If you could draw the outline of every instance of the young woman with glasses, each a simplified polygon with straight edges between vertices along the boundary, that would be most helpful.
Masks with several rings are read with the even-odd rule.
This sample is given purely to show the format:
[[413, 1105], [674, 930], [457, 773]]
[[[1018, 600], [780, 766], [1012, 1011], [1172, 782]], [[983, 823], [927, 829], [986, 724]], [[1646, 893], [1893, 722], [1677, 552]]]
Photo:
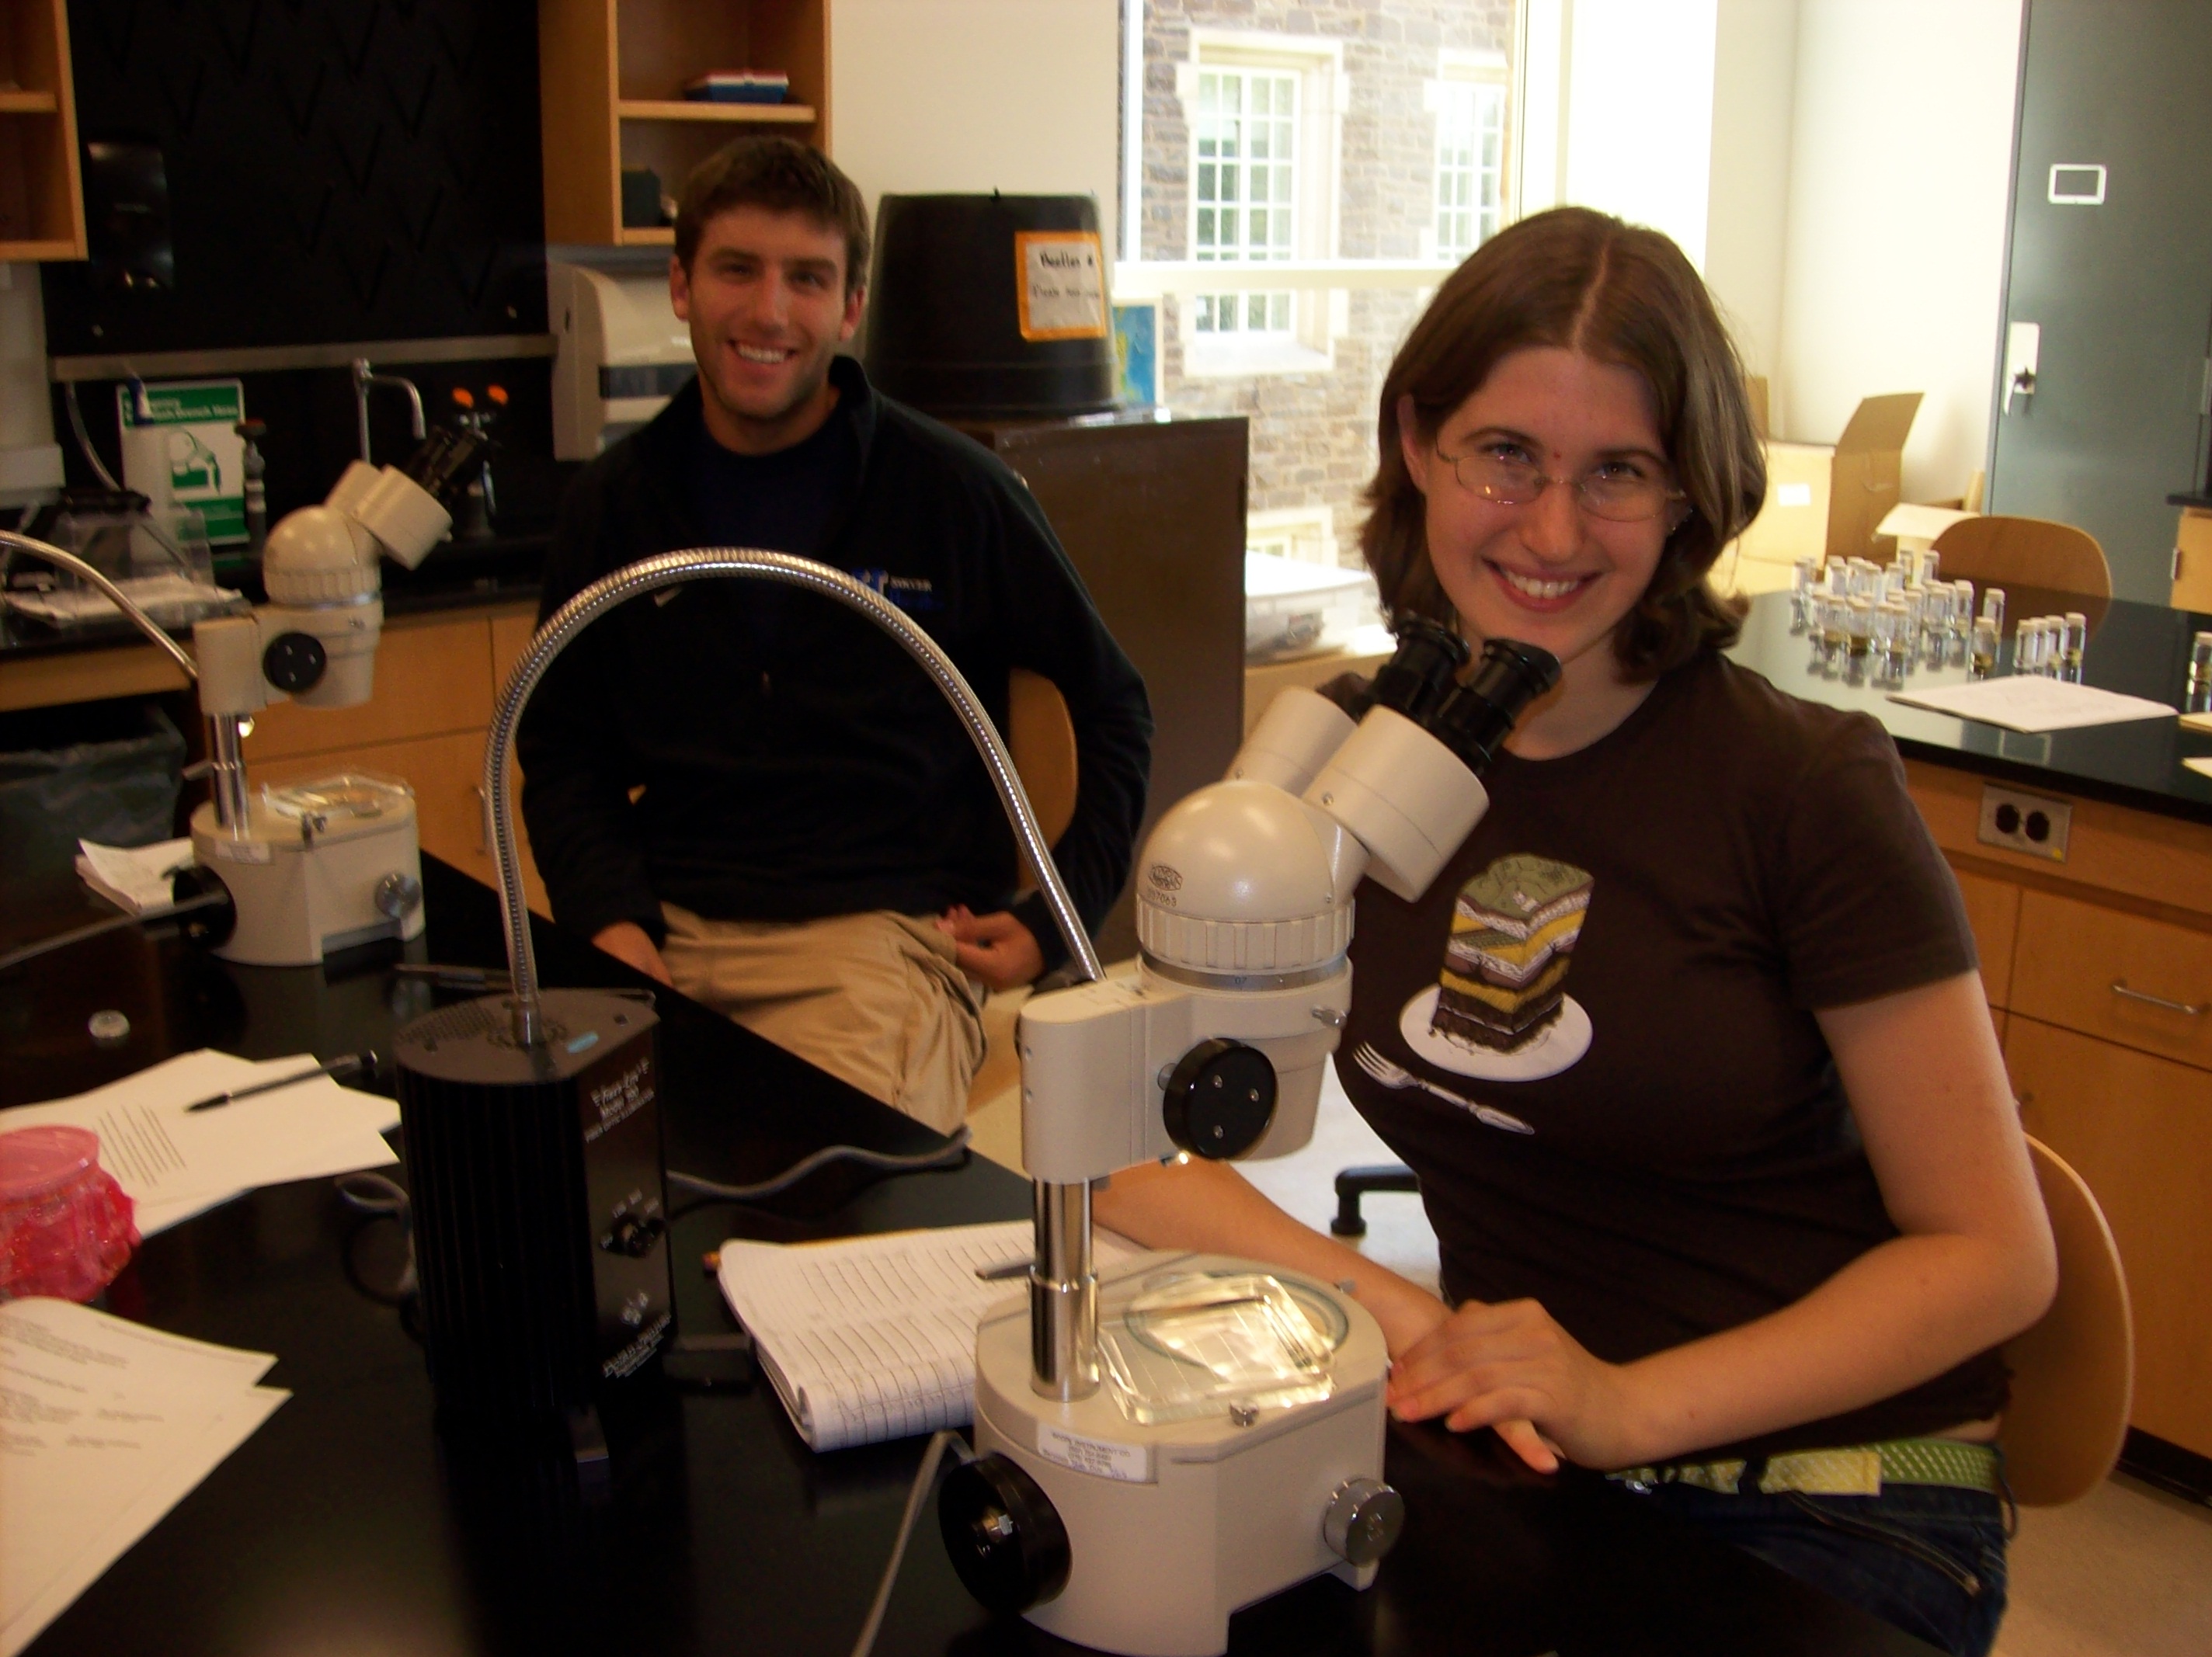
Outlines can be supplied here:
[[1560, 684], [1526, 715], [1487, 780], [1492, 809], [1423, 899], [1407, 904], [1370, 884], [1358, 894], [1353, 1005], [1337, 1062], [1352, 1102], [1417, 1173], [1442, 1249], [1443, 1301], [1284, 1216], [1226, 1166], [1197, 1163], [1117, 1175], [1098, 1217], [1147, 1243], [1248, 1253], [1354, 1285], [1391, 1342], [1393, 1411], [1463, 1430], [1493, 1427], [1532, 1466], [1590, 1469], [1954, 1652], [1986, 1652], [2005, 1602], [2002, 1475], [1993, 1441], [2007, 1389], [1998, 1344], [2039, 1317], [2054, 1290], [2054, 1255], [1953, 879], [1911, 806], [1894, 747], [1873, 719], [1799, 701], [1723, 657], [1738, 620], [1705, 578], [1763, 501], [1765, 474], [1736, 355], [1699, 277], [1665, 236], [1571, 208], [1524, 220], [1482, 246], [1447, 282], [1401, 349], [1384, 385], [1364, 549], [1393, 612], [1543, 646], [1564, 664]]

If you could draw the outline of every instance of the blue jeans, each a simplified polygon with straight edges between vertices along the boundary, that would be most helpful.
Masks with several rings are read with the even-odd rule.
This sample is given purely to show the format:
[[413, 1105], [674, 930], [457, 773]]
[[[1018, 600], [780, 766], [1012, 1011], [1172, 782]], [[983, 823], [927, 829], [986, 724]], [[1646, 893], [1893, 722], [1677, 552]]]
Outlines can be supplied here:
[[1727, 1495], [1684, 1484], [1663, 1484], [1650, 1489], [1644, 1496], [1717, 1539], [1732, 1543], [1837, 1598], [1853, 1604], [1956, 1657], [1987, 1657], [2007, 1603], [2006, 1527], [2002, 1505], [1994, 1494], [1935, 1486], [1890, 1485], [1878, 1496], [1814, 1496], [1795, 1493]]

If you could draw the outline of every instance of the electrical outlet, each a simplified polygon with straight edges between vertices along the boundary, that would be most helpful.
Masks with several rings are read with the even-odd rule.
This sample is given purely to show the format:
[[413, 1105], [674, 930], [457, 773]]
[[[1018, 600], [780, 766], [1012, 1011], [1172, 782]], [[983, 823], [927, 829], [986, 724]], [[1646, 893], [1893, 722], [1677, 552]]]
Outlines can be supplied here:
[[1983, 790], [1978, 839], [1983, 844], [2061, 863], [2065, 862], [2072, 805], [2065, 801], [1985, 785]]

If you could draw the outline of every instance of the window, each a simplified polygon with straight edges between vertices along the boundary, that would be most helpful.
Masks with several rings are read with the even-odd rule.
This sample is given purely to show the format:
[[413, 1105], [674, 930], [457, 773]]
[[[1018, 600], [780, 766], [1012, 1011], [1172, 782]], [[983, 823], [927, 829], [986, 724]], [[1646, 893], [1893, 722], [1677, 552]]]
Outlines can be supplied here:
[[1247, 514], [1247, 551], [1331, 568], [1340, 564], [1340, 550], [1330, 508], [1323, 505], [1299, 508], [1261, 510]]
[[[1183, 60], [1176, 65], [1176, 99], [1182, 122], [1170, 167], [1183, 189], [1183, 257], [1195, 264], [1243, 267], [1334, 257], [1337, 252], [1339, 155], [1346, 88], [1340, 42], [1319, 38], [1189, 28], [1182, 39]], [[1206, 378], [1324, 372], [1331, 366], [1334, 310], [1328, 294], [1304, 286], [1261, 287], [1249, 273], [1235, 283], [1181, 295], [1174, 319], [1180, 345], [1177, 373]]]
[[1503, 84], [1446, 80], [1437, 85], [1437, 149], [1436, 252], [1438, 258], [1462, 258], [1498, 230], [1503, 201], [1505, 89]]
[[[1296, 249], [1298, 77], [1293, 74], [1255, 70], [1206, 69], [1198, 76], [1198, 107], [1193, 126], [1193, 257], [1200, 263], [1290, 260]], [[1291, 334], [1294, 296], [1281, 291], [1197, 294], [1194, 327], [1200, 334]]]
[[1502, 52], [1446, 50], [1439, 54], [1437, 76], [1425, 87], [1424, 104], [1436, 121], [1432, 221], [1423, 240], [1434, 257], [1457, 262], [1496, 233], [1509, 215], [1509, 122], [1507, 60]]

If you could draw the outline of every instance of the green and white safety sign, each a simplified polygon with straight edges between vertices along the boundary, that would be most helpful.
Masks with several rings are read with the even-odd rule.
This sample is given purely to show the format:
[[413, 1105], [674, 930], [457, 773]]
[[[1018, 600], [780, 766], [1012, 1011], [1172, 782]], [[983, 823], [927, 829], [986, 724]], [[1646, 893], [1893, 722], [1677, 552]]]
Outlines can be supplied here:
[[234, 379], [144, 384], [143, 404], [126, 383], [117, 390], [126, 487], [147, 496], [156, 516], [167, 521], [176, 511], [191, 510], [201, 514], [210, 544], [245, 541], [243, 442], [234, 428], [244, 417], [242, 383]]

